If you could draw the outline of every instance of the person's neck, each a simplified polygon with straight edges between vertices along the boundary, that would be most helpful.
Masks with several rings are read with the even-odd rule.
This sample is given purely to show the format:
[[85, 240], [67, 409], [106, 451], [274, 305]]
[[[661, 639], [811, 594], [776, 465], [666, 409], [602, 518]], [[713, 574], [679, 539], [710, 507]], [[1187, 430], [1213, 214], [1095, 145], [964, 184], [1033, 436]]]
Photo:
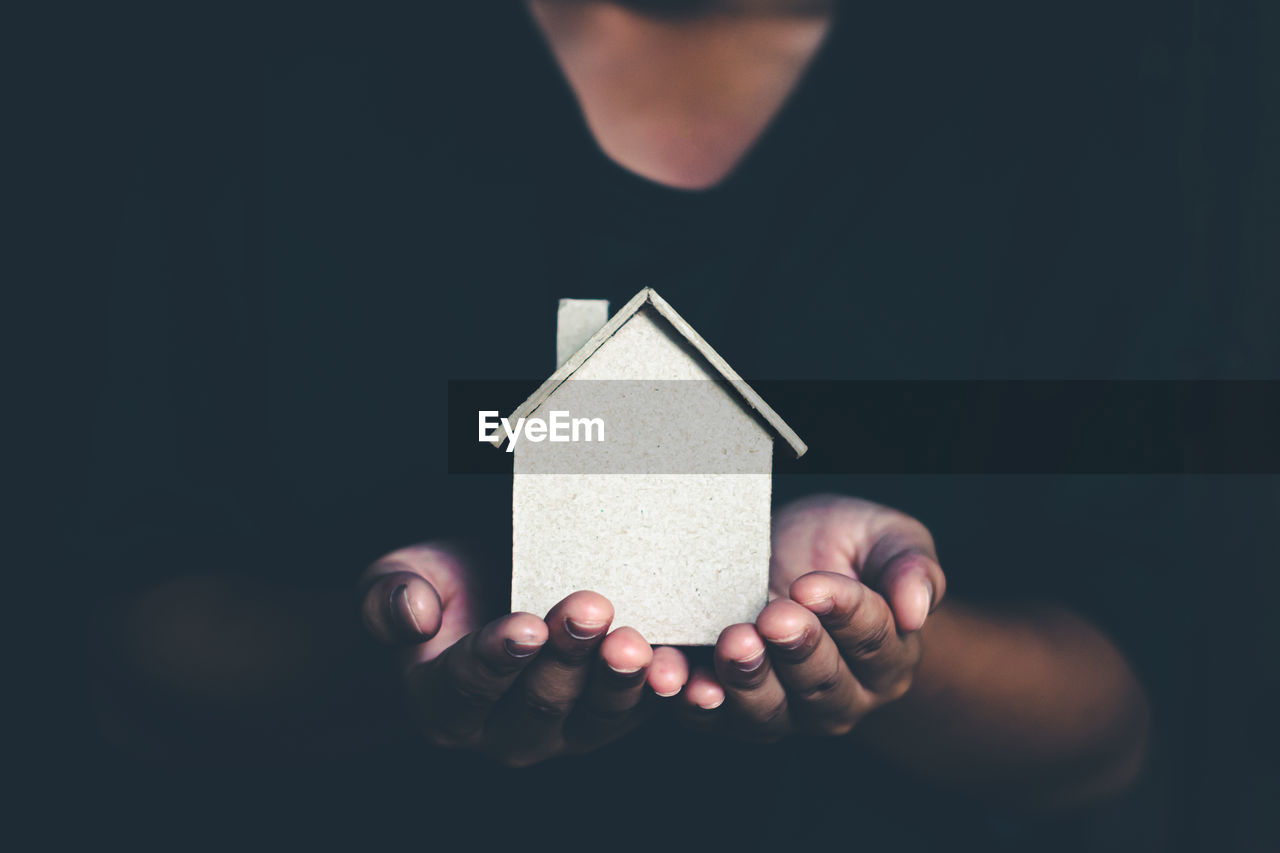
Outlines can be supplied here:
[[604, 153], [624, 168], [661, 184], [684, 189], [705, 189], [722, 181], [738, 164], [788, 98], [827, 33], [833, 12], [832, 4], [783, 0], [708, 0], [702, 3], [648, 2], [622, 3], [593, 0], [527, 0], [528, 6], [577, 97], [591, 132]]

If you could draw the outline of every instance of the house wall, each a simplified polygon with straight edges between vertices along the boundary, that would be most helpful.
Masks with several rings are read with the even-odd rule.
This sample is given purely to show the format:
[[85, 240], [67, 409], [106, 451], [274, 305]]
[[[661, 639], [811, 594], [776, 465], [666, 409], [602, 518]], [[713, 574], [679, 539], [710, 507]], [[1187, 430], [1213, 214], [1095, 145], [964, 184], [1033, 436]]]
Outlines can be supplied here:
[[709, 366], [654, 312], [645, 309], [630, 320], [531, 415], [543, 417], [555, 409], [606, 420], [604, 443], [518, 443], [514, 451], [512, 608], [542, 615], [564, 596], [578, 589], [591, 589], [608, 597], [616, 607], [615, 625], [636, 627], [651, 643], [696, 645], [713, 644], [721, 629], [736, 622], [752, 621], [766, 602], [769, 554], [772, 436], [728, 385], [717, 382]]

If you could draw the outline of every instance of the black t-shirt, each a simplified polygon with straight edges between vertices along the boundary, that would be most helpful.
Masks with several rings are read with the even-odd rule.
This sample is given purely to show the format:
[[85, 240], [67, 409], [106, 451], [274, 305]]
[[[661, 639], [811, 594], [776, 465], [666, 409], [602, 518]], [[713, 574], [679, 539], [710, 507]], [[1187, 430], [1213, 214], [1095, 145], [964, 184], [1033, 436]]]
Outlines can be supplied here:
[[[1104, 32], [1069, 11], [917, 4], [891, 11], [842, 7], [833, 31], [784, 108], [728, 180], [706, 192], [671, 190], [623, 170], [597, 148], [553, 59], [519, 4], [485, 3], [344, 16], [274, 12], [255, 19], [196, 21], [124, 65], [110, 285], [101, 295], [103, 350], [87, 528], [103, 591], [127, 590], [182, 571], [227, 567], [316, 586], [348, 586], [368, 562], [396, 547], [441, 536], [508, 542], [509, 478], [446, 473], [444, 406], [449, 379], [541, 379], [550, 372], [557, 298], [610, 298], [615, 308], [645, 285], [657, 288], [745, 377], [763, 379], [1268, 378], [1280, 363], [1263, 317], [1224, 282], [1198, 279], [1184, 235], [1175, 116], [1129, 66], [1127, 20]], [[1157, 724], [1175, 740], [1202, 707], [1186, 697], [1185, 661], [1210, 657], [1171, 615], [1216, 592], [1195, 567], [1221, 554], [1219, 538], [1195, 534], [1208, 519], [1251, 527], [1225, 508], [1275, 494], [1268, 485], [1147, 477], [821, 476], [777, 477], [777, 502], [818, 490], [843, 490], [903, 508], [931, 526], [956, 598], [1032, 597], [1065, 602], [1100, 622], [1132, 658], [1156, 699]], [[815, 842], [846, 822], [862, 832], [861, 844], [908, 849], [954, 835], [1016, 847], [1022, 830], [952, 796], [929, 791], [848, 745], [805, 741], [762, 747], [701, 740], [657, 724], [596, 755], [512, 773], [465, 756], [419, 756], [404, 803], [421, 803], [422, 819], [451, 838], [533, 834], [567, 844], [561, 795], [603, 832], [636, 833], [648, 814], [666, 832], [697, 816], [722, 843]], [[379, 756], [319, 772], [331, 789], [406, 759]], [[645, 813], [619, 812], [620, 791], [641, 794]], [[1176, 776], [1197, 773], [1196, 759], [1175, 751]], [[1166, 802], [1156, 822], [1178, 823]]]

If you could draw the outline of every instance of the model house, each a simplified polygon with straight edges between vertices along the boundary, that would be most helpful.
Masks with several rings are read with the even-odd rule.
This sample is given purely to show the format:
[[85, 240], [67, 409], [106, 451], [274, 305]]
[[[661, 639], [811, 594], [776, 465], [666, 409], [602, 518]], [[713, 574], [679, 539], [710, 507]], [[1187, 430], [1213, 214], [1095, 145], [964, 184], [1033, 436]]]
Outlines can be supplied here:
[[605, 595], [615, 605], [615, 626], [631, 625], [654, 644], [707, 645], [729, 624], [753, 620], [767, 601], [770, 543], [772, 451], [778, 437], [799, 457], [807, 450], [800, 438], [694, 329], [655, 291], [645, 288], [609, 319], [602, 300], [562, 300], [558, 317], [558, 369], [490, 436], [514, 455], [512, 609], [541, 615], [574, 590], [589, 589]]

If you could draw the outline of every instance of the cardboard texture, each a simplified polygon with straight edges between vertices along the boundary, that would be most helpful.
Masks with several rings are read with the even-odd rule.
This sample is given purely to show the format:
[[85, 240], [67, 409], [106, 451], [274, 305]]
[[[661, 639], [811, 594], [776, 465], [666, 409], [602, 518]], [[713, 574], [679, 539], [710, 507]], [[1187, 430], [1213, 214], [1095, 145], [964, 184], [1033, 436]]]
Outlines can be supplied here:
[[[508, 419], [546, 417], [554, 410], [598, 418], [605, 424], [603, 442], [559, 444], [518, 440], [514, 443], [512, 609], [543, 615], [567, 594], [583, 588], [599, 592], [615, 604], [615, 626], [634, 626], [653, 644], [711, 645], [726, 625], [753, 620], [767, 601], [773, 438], [780, 434], [799, 456], [806, 446], [693, 329], [652, 290], [646, 288], [598, 330]], [[602, 318], [596, 309], [570, 306], [571, 336], [581, 336], [583, 323]]]
[[590, 299], [560, 299], [557, 315], [556, 368], [560, 367], [598, 331], [604, 326], [608, 319], [608, 300]]

